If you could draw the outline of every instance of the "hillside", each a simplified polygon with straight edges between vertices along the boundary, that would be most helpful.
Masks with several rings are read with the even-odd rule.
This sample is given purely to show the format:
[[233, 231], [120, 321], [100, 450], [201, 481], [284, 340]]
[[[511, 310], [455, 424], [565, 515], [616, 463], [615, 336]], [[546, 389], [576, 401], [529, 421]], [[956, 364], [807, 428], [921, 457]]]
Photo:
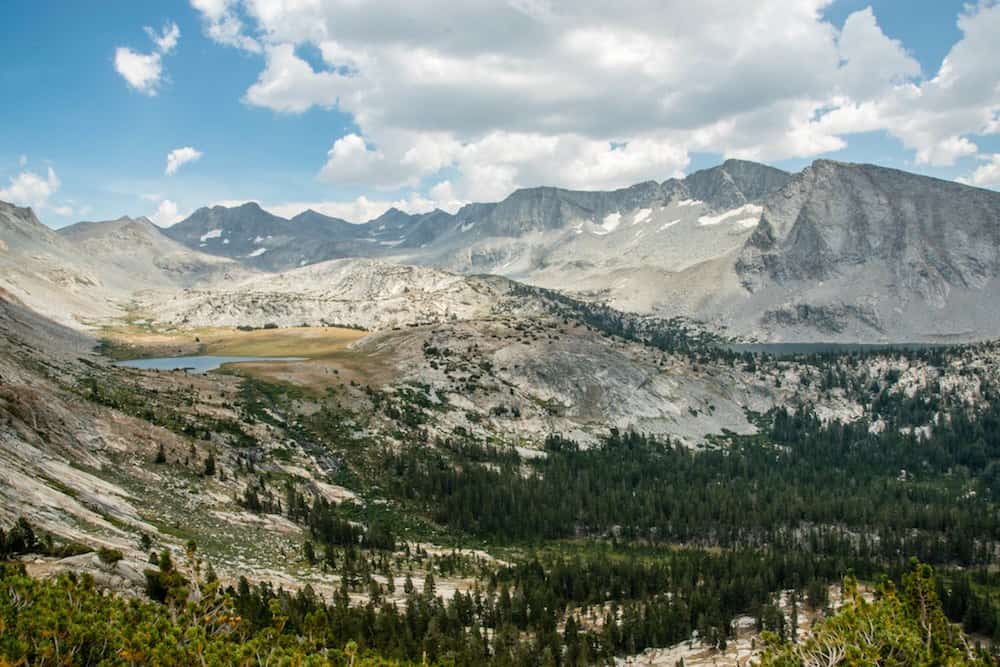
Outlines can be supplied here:
[[138, 277], [115, 272], [105, 272], [104, 268], [81, 253], [69, 242], [40, 222], [30, 208], [20, 208], [0, 201], [0, 288], [30, 307], [64, 324], [79, 327], [82, 322], [114, 316], [119, 313], [118, 302], [128, 296]]
[[254, 272], [234, 261], [191, 250], [167, 237], [162, 230], [146, 218], [123, 217], [116, 220], [100, 222], [82, 222], [59, 229], [57, 233], [71, 244], [76, 253], [98, 263], [106, 270], [112, 270], [135, 278], [138, 287], [188, 287], [202, 283], [211, 283], [217, 280], [232, 280], [250, 275]]
[[265, 275], [230, 284], [163, 293], [153, 293], [140, 297], [143, 307], [153, 321], [166, 325], [262, 327], [269, 324], [284, 327], [301, 325], [320, 326], [348, 325], [371, 329], [389, 328], [410, 323], [474, 318], [503, 310], [510, 288], [508, 281], [486, 277], [467, 277], [427, 267], [414, 267], [366, 259], [344, 259], [320, 263], [281, 273]]

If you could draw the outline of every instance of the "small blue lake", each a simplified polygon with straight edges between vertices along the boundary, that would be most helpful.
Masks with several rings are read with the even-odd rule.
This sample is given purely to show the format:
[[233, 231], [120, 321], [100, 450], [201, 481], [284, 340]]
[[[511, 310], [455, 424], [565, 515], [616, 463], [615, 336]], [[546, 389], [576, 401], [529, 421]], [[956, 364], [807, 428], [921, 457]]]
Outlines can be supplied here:
[[252, 362], [267, 362], [300, 361], [305, 359], [301, 357], [261, 357], [239, 356], [219, 356], [204, 355], [198, 356], [147, 358], [115, 362], [116, 366], [150, 370], [185, 370], [189, 372], [199, 374], [218, 369], [224, 364]]

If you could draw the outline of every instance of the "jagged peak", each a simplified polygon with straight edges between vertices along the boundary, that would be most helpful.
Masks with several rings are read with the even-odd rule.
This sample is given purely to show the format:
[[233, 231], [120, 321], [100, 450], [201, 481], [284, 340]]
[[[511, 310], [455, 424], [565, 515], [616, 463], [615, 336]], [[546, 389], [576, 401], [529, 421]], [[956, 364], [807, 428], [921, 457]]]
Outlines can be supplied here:
[[378, 216], [367, 221], [369, 223], [373, 223], [390, 220], [397, 219], [401, 217], [404, 217], [408, 219], [416, 217], [416, 216], [400, 209], [397, 207], [393, 206], [388, 209]]
[[221, 204], [217, 204], [210, 206], [204, 206], [196, 210], [195, 214], [206, 212], [225, 211], [263, 211], [263, 210], [257, 201], [250, 201], [234, 206], [226, 206]]
[[789, 173], [778, 168], [768, 164], [755, 161], [736, 158], [728, 158], [719, 166], [727, 171], [734, 168], [759, 168], [767, 170], [781, 171], [785, 173]]
[[0, 208], [7, 208], [11, 210], [11, 212], [19, 217], [26, 218], [32, 218], [37, 220], [37, 216], [30, 206], [22, 207], [12, 203], [0, 200]]
[[312, 208], [308, 208], [289, 218], [289, 222], [299, 222], [303, 220], [316, 218], [329, 219], [335, 219]]

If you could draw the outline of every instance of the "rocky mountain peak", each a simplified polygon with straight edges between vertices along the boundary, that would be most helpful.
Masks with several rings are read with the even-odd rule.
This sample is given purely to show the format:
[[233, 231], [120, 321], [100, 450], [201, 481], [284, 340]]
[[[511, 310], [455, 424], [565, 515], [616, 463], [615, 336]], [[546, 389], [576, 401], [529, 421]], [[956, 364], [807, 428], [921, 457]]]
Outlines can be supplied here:
[[[258, 203], [254, 201], [250, 201], [242, 204], [233, 208], [237, 210], [247, 212], [264, 212], [264, 209]], [[223, 208], [221, 207], [215, 207], [218, 208]]]
[[743, 160], [730, 159], [718, 166], [694, 172], [685, 178], [683, 182], [691, 196], [707, 203], [714, 208], [720, 210], [734, 209], [749, 203], [758, 203], [768, 195], [784, 186], [793, 177], [789, 173], [770, 166]]
[[39, 221], [32, 208], [28, 207], [20, 207], [10, 203], [0, 201], [0, 238], [8, 248], [30, 243], [50, 243], [54, 239], [58, 238], [54, 231]]
[[941, 328], [942, 317], [930, 315], [965, 299], [976, 300], [1000, 275], [1000, 193], [878, 166], [819, 160], [789, 180], [783, 188], [766, 199], [760, 223], [740, 253], [735, 267], [743, 286], [753, 294], [781, 299], [785, 305], [772, 304], [782, 312], [793, 307], [797, 324], [811, 324], [803, 313], [839, 313], [845, 320], [863, 318], [870, 326], [897, 327], [915, 331], [914, 338], [926, 335], [918, 326]]

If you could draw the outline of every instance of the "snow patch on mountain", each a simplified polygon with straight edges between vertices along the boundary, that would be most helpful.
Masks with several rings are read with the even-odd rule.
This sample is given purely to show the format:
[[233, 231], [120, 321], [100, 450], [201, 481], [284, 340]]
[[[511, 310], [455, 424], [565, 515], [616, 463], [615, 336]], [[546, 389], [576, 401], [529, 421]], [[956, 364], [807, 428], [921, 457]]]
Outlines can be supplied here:
[[763, 211], [763, 207], [755, 204], [746, 204], [746, 205], [726, 211], [717, 215], [703, 215], [698, 218], [698, 224], [702, 226], [708, 226], [720, 224], [736, 216], [744, 216], [736, 223], [744, 227], [748, 216], [755, 216], [754, 225]]
[[617, 213], [611, 213], [604, 217], [600, 226], [602, 231], [598, 231], [597, 233], [602, 235], [610, 233], [619, 227], [621, 223], [621, 214], [616, 212]]
[[633, 213], [632, 225], [639, 224], [648, 220], [652, 214], [652, 208], [642, 208], [635, 211], [634, 215]]

